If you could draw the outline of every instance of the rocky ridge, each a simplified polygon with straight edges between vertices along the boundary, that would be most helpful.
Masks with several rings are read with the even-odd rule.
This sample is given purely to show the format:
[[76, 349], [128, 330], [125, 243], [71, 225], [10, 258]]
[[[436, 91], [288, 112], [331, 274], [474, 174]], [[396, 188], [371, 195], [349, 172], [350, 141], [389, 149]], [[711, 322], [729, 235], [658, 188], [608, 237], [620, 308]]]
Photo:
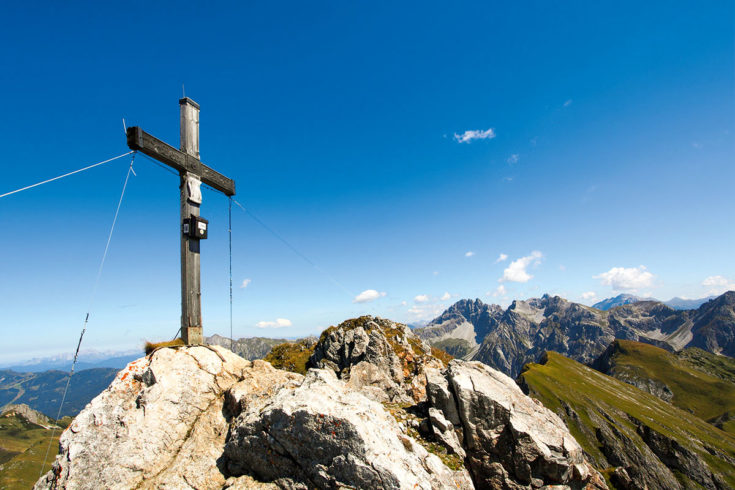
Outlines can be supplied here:
[[314, 347], [306, 375], [279, 370], [264, 361], [247, 361], [220, 347], [198, 346], [160, 349], [126, 366], [105, 391], [88, 405], [61, 436], [60, 452], [51, 471], [38, 481], [35, 488], [465, 488], [495, 488], [530, 489], [554, 484], [565, 488], [606, 488], [602, 478], [585, 459], [584, 453], [558, 417], [521, 392], [510, 378], [484, 365], [455, 360], [448, 364], [431, 356], [431, 349], [402, 325], [368, 316], [329, 329]]
[[276, 339], [260, 337], [252, 337], [242, 338], [235, 340], [215, 334], [204, 339], [206, 344], [211, 345], [217, 345], [229, 349], [240, 356], [248, 360], [252, 360], [263, 359], [271, 350], [274, 346], [289, 342], [285, 339]]
[[25, 404], [10, 404], [5, 406], [0, 414], [0, 416], [7, 417], [11, 417], [15, 416], [23, 419], [32, 424], [37, 425], [45, 429], [49, 429], [58, 428], [58, 426], [48, 417]]
[[[468, 347], [463, 358], [481, 361], [513, 377], [517, 376], [526, 363], [535, 362], [547, 351], [554, 351], [586, 364], [593, 362], [616, 338], [645, 342], [672, 351], [694, 346], [714, 353], [735, 356], [735, 292], [729, 292], [705, 303], [695, 310], [678, 311], [656, 301], [642, 301], [618, 306], [606, 311], [571, 302], [557, 296], [545, 296], [524, 301], [514, 301], [505, 311], [496, 305], [485, 305], [479, 300], [458, 302], [424, 328], [414, 330], [416, 334], [436, 346], [453, 342], [467, 342], [467, 331], [487, 332], [483, 337], [475, 339], [480, 345]], [[472, 310], [465, 308], [471, 302]], [[481, 315], [471, 313], [480, 310]]]

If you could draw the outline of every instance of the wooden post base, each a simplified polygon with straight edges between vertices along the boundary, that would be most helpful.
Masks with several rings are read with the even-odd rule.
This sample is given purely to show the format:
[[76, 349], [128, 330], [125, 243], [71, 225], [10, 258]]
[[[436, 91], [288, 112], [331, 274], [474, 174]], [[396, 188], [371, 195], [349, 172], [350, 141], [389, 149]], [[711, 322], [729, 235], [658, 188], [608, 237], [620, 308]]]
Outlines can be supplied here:
[[186, 327], [182, 328], [182, 339], [186, 345], [203, 345], [203, 330], [201, 326], [198, 327]]

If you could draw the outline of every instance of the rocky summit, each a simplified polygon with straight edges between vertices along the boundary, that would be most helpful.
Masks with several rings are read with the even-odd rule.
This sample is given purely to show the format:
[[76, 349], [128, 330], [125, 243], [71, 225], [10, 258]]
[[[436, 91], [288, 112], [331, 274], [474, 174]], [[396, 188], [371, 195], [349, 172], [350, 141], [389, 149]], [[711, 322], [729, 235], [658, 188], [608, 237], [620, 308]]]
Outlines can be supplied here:
[[194, 488], [202, 489], [413, 488], [506, 488], [510, 489], [555, 488], [607, 488], [559, 417], [522, 393], [510, 377], [479, 363], [433, 357], [430, 347], [403, 325], [371, 317], [363, 317], [326, 330], [312, 350], [305, 375], [278, 369], [265, 361], [248, 361], [219, 346], [166, 347], [129, 364], [76, 418], [60, 438], [60, 451], [51, 470], [37, 482], [35, 488]]

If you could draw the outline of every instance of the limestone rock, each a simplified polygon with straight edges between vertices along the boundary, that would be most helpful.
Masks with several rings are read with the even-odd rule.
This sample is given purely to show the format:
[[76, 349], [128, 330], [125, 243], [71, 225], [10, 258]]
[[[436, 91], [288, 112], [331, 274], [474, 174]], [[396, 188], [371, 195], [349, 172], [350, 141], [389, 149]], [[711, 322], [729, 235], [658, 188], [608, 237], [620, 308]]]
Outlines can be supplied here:
[[431, 406], [428, 411], [429, 417], [435, 436], [452, 452], [462, 458], [465, 458], [466, 454], [461, 444], [453, 424], [446, 419], [441, 411]]
[[443, 368], [442, 362], [432, 356], [430, 345], [415, 336], [407, 326], [384, 319], [366, 316], [344, 322], [336, 327], [331, 327], [322, 334], [309, 361], [310, 367], [331, 369], [351, 387], [378, 401], [400, 403], [418, 402], [426, 399], [426, 392], [424, 370], [428, 368]]
[[[606, 487], [598, 472], [588, 464], [581, 449], [559, 417], [523, 393], [511, 378], [481, 363], [454, 360], [445, 373], [446, 385], [432, 373], [428, 385], [429, 398], [449, 419], [456, 409], [464, 435], [464, 447], [467, 453], [467, 461], [476, 488], [531, 488], [543, 485], [565, 485], [573, 487]], [[447, 385], [453, 396], [446, 395]]]
[[[50, 472], [38, 481], [35, 488], [204, 488], [223, 488], [226, 479], [218, 466], [228, 431], [229, 410], [223, 405], [225, 391], [243, 379], [255, 380], [253, 386], [263, 386], [259, 393], [264, 397], [275, 382], [291, 382], [291, 374], [276, 370], [266, 363], [251, 363], [220, 347], [195, 346], [176, 349], [159, 349], [147, 357], [133, 362], [120, 372], [110, 386], [87, 406], [61, 436], [60, 451]], [[251, 386], [249, 397], [257, 398], [256, 390]]]
[[385, 411], [382, 405], [351, 389], [329, 369], [319, 370], [311, 369], [300, 387], [281, 389], [265, 406], [248, 408], [241, 413], [233, 425], [232, 434], [225, 447], [225, 457], [228, 473], [235, 475], [249, 473], [263, 481], [272, 481], [284, 477], [312, 488], [450, 488], [473, 488], [466, 471], [453, 471], [446, 467], [437, 456], [430, 454], [412, 438], [405, 436], [393, 417]]

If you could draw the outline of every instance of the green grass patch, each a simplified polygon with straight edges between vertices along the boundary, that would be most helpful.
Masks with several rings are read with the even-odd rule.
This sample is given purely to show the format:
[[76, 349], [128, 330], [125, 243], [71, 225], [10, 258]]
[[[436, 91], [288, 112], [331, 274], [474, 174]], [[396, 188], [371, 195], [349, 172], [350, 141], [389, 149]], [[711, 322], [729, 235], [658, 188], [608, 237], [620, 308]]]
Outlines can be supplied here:
[[264, 360], [270, 363], [276, 368], [285, 370], [301, 374], [305, 374], [307, 370], [307, 363], [314, 350], [314, 345], [309, 346], [302, 342], [294, 342], [292, 343], [286, 343], [274, 346]]
[[616, 377], [625, 376], [653, 380], [667, 386], [673, 394], [672, 404], [707, 421], [719, 418], [728, 412], [735, 413], [735, 383], [726, 380], [703, 371], [700, 366], [704, 365], [712, 372], [727, 373], [728, 365], [734, 360], [710, 354], [706, 356], [695, 352], [680, 356], [651, 345], [627, 340], [615, 340], [615, 351], [612, 358], [613, 368], [609, 374]]
[[28, 422], [23, 418], [15, 416], [0, 417], [0, 463], [4, 467], [0, 473], [0, 489], [30, 489], [38, 479], [49, 442], [51, 443], [48, 460], [43, 467], [43, 473], [48, 471], [58, 451], [58, 441], [63, 429], [59, 428], [55, 431]]

